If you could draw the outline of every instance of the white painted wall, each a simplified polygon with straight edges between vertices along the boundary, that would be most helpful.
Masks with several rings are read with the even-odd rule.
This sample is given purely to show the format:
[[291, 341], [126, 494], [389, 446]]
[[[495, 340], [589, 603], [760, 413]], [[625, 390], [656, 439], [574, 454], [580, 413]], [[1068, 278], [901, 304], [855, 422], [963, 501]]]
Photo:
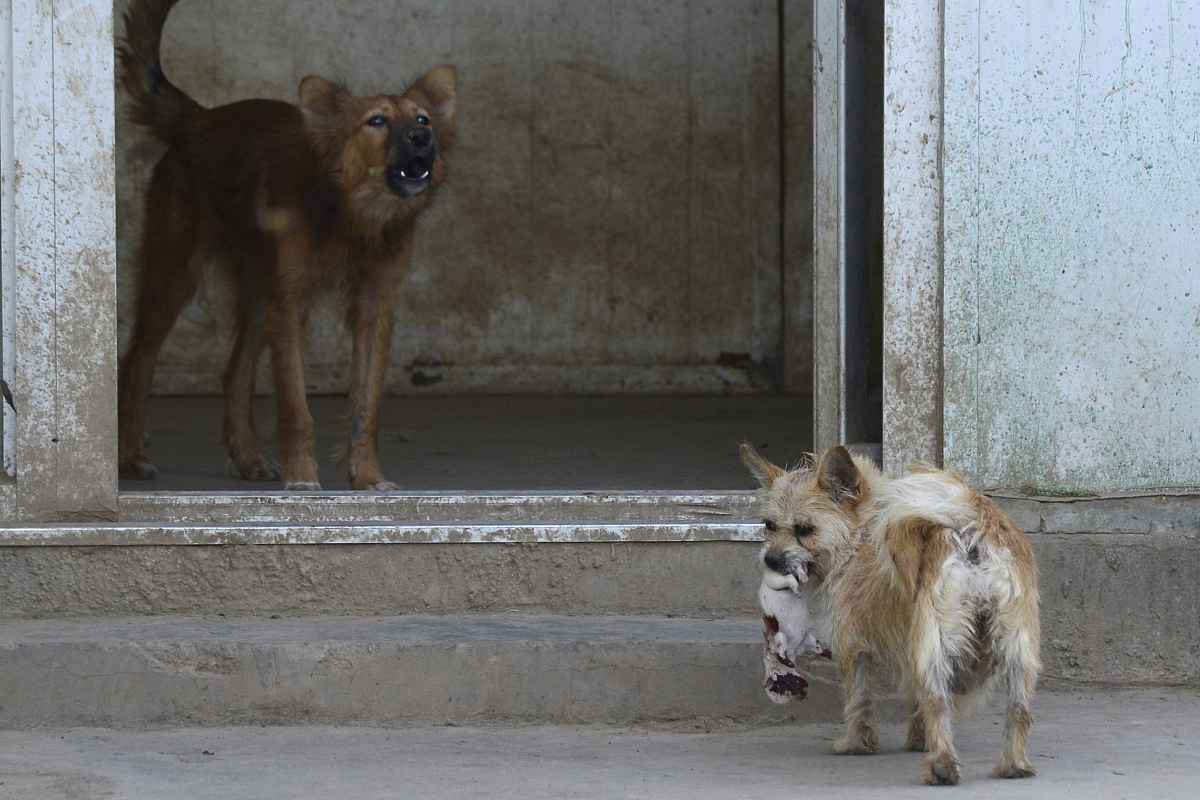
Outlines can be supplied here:
[[945, 4], [945, 447], [947, 463], [971, 473], [986, 487], [1008, 487], [1036, 493], [1086, 493], [1200, 485], [1200, 3], [1181, 0], [1051, 2], [1044, 0], [948, 0]]

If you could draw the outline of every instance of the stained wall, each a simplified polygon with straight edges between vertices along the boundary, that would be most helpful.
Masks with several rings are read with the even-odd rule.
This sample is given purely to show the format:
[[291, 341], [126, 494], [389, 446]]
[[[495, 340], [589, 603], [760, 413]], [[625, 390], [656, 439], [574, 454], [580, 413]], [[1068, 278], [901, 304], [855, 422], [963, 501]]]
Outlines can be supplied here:
[[[311, 72], [341, 78], [358, 92], [396, 91], [435, 63], [454, 62], [460, 68], [459, 140], [450, 160], [452, 182], [421, 226], [417, 252], [400, 301], [390, 382], [392, 391], [499, 392], [733, 391], [767, 389], [779, 382], [781, 352], [779, 3], [762, 0], [612, 0], [431, 0], [324, 2], [317, 0], [184, 0], [169, 19], [162, 58], [171, 79], [207, 106], [256, 96], [293, 100], [299, 78]], [[216, 392], [229, 343], [228, 295], [213, 281], [189, 305], [162, 353], [154, 389], [160, 393]], [[144, 188], [161, 147], [123, 120], [118, 125], [119, 298], [122, 344], [130, 329]], [[311, 392], [343, 391], [349, 359], [339, 311], [324, 302], [313, 317], [308, 355]]]

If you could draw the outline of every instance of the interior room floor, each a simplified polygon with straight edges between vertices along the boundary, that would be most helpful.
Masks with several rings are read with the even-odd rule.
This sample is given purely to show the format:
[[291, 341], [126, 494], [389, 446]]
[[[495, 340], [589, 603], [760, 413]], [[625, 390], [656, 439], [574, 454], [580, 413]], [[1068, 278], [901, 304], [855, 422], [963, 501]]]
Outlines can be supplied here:
[[[379, 444], [386, 476], [406, 491], [621, 490], [687, 489], [722, 490], [754, 488], [736, 454], [739, 440], [748, 439], [775, 461], [793, 461], [812, 447], [812, 406], [808, 397], [754, 396], [690, 397], [392, 397], [385, 400]], [[123, 491], [278, 491], [279, 484], [254, 484], [227, 477], [221, 431], [222, 401], [219, 397], [160, 397], [150, 399], [150, 455], [160, 470], [157, 481], [121, 481]], [[317, 425], [317, 444], [323, 488], [333, 490], [349, 489], [343, 454], [347, 429], [344, 397], [314, 397], [309, 400]], [[269, 453], [274, 454], [272, 400], [259, 398], [255, 417]]]

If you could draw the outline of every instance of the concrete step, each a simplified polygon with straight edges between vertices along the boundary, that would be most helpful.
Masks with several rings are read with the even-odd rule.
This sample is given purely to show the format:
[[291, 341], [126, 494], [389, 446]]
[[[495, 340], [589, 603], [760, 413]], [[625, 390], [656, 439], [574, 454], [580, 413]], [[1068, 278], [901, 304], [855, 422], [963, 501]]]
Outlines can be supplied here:
[[831, 721], [839, 716], [840, 697], [826, 663], [813, 673], [809, 699], [781, 708], [770, 704], [762, 689], [761, 636], [758, 620], [501, 614], [481, 615], [222, 620], [185, 617], [121, 620], [10, 622], [0, 624], [0, 729], [88, 725], [120, 727], [154, 724], [296, 723], [391, 723], [407, 720], [443, 721], [522, 720], [543, 722], [613, 723], [704, 718], [759, 720], [794, 718]]
[[[0, 528], [0, 612], [0, 619], [109, 618], [144, 615], [306, 616], [328, 614], [363, 616], [521, 612], [558, 614], [657, 615], [730, 618], [757, 615], [759, 526], [730, 522], [644, 523], [544, 523], [521, 525], [273, 526], [265, 523], [211, 527], [136, 525]], [[1041, 572], [1043, 652], [1047, 675], [1070, 680], [1126, 684], [1200, 684], [1200, 534], [1157, 530], [1138, 534], [1031, 533]], [[71, 531], [94, 538], [91, 546], [64, 546]], [[115, 546], [96, 542], [115, 528], [128, 546]], [[372, 531], [388, 544], [363, 544], [363, 534]]]

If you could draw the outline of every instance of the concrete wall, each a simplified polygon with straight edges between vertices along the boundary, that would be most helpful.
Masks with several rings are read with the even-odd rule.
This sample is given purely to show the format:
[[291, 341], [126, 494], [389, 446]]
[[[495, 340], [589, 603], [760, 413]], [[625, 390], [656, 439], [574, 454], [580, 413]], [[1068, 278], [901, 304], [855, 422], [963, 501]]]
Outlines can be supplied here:
[[1167, 0], [1134, 4], [1109, 0], [1082, 3], [1017, 1], [984, 5], [957, 1], [945, 3], [945, 426], [947, 462], [976, 476], [983, 485], [1040, 493], [1100, 493], [1115, 490], [1200, 486], [1200, 183], [1200, 8]]
[[[459, 143], [451, 158], [452, 185], [423, 224], [416, 259], [400, 304], [391, 385], [395, 391], [525, 391], [724, 390], [769, 387], [781, 356], [779, 6], [769, 0], [665, 0], [661, 2], [568, 0], [362, 0], [333, 4], [316, 0], [187, 0], [173, 13], [167, 28], [163, 61], [173, 80], [206, 105], [253, 97], [293, 99], [299, 77], [314, 72], [343, 78], [358, 91], [395, 90], [434, 63], [452, 61], [460, 66]], [[222, 292], [209, 287], [185, 312], [160, 361], [156, 390], [171, 393], [216, 391], [228, 346], [228, 317]], [[128, 334], [143, 190], [160, 148], [122, 120], [119, 126], [119, 272], [122, 343]], [[336, 310], [323, 306], [313, 320], [310, 353], [311, 391], [343, 389], [349, 349]]]

